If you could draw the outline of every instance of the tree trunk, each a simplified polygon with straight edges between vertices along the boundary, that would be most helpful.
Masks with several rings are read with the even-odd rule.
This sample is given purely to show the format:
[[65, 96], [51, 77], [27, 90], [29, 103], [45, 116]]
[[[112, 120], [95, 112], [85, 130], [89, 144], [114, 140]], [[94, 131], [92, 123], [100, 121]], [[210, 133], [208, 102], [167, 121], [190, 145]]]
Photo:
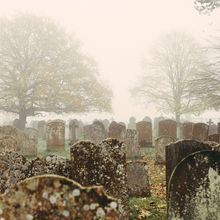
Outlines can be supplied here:
[[178, 113], [176, 113], [176, 117], [177, 127], [177, 139], [180, 139], [181, 137], [181, 127], [180, 118], [180, 114]]
[[21, 111], [19, 114], [19, 118], [18, 127], [19, 129], [24, 130], [25, 129], [26, 121], [27, 116], [25, 111]]

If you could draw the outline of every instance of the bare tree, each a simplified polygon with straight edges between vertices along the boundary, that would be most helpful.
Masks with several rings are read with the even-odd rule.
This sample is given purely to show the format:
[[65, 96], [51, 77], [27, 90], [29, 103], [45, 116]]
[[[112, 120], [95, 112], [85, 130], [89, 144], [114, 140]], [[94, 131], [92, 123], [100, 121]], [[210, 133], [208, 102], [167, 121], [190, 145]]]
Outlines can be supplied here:
[[178, 132], [179, 133], [181, 115], [188, 113], [198, 113], [207, 108], [207, 103], [200, 101], [205, 94], [201, 95], [202, 91], [201, 88], [204, 88], [205, 84], [201, 87], [201, 84], [198, 83], [195, 89], [194, 83], [199, 79], [202, 83], [206, 83], [205, 79], [204, 76], [210, 76], [209, 71], [209, 67], [205, 59], [204, 52], [198, 44], [194, 40], [192, 37], [180, 32], [173, 32], [162, 37], [158, 42], [155, 48], [151, 52], [150, 56], [144, 60], [144, 72], [141, 76], [136, 87], [132, 91], [135, 97], [139, 97], [142, 102], [146, 103], [152, 102], [162, 111], [166, 113], [172, 113], [175, 117], [177, 122]]
[[1, 19], [0, 24], [0, 110], [15, 113], [19, 115], [20, 127], [24, 129], [27, 117], [35, 115], [42, 111], [49, 112], [81, 112], [97, 110], [104, 111], [111, 111], [111, 90], [105, 87], [98, 79], [98, 71], [96, 63], [93, 59], [82, 53], [79, 42], [72, 36], [68, 34], [59, 26], [54, 24], [50, 19], [42, 17], [38, 17], [30, 15], [23, 15], [12, 19]]

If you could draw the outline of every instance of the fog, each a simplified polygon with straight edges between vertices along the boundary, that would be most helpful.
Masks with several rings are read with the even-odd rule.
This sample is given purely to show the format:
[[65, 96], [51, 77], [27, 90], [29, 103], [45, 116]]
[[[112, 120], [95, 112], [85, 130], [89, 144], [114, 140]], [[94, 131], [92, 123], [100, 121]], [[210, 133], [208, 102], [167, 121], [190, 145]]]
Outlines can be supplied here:
[[[147, 115], [153, 117], [161, 115], [161, 113], [155, 109], [153, 105], [146, 106], [142, 106], [135, 100], [131, 98], [129, 91], [135, 83], [138, 76], [142, 73], [141, 62], [160, 35], [171, 30], [179, 30], [191, 34], [200, 42], [205, 42], [207, 38], [217, 27], [220, 16], [219, 8], [210, 15], [201, 15], [194, 9], [192, 0], [147, 1], [145, 0], [113, 0], [109, 1], [105, 0], [40, 0], [36, 1], [32, 0], [6, 1], [1, 0], [0, 15], [10, 17], [20, 13], [29, 13], [37, 15], [49, 16], [71, 33], [73, 32], [76, 37], [81, 41], [84, 51], [96, 59], [99, 67], [99, 73], [101, 77], [113, 90], [113, 114], [108, 115], [109, 118], [113, 118], [117, 120], [127, 120], [132, 115], [139, 119]], [[219, 118], [218, 112], [212, 111], [208, 111], [201, 115], [202, 120], [206, 120], [210, 117], [217, 120]], [[93, 114], [90, 118], [100, 117], [100, 115]]]

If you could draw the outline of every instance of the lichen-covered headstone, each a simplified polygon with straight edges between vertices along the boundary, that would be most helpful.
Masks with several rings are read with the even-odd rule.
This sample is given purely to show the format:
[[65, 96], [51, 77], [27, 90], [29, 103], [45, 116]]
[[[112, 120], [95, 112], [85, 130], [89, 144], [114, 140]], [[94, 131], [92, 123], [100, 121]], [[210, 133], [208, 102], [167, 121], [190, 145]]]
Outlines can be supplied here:
[[109, 138], [118, 139], [116, 140], [124, 141], [126, 133], [126, 126], [121, 124], [114, 121], [109, 125], [109, 131], [108, 136]]
[[220, 143], [220, 134], [211, 134], [213, 135], [209, 135], [208, 139], [210, 140], [208, 141], [212, 141], [215, 142]]
[[66, 220], [79, 219], [92, 220], [96, 219], [111, 220], [118, 220], [119, 218], [117, 201], [105, 194], [102, 187], [92, 187], [86, 188], [79, 185], [78, 183], [63, 177], [52, 175], [44, 175], [31, 178], [28, 179], [19, 183], [4, 196], [1, 202], [1, 207], [0, 218], [9, 220], [34, 220], [32, 219], [40, 220], [44, 219], [51, 220]]
[[141, 148], [142, 147], [151, 147], [152, 145], [152, 124], [151, 122], [141, 121], [136, 124], [136, 128], [138, 137], [138, 142]]
[[9, 190], [12, 187], [18, 182], [28, 177], [31, 170], [31, 162], [25, 158], [25, 157], [15, 152], [5, 152], [0, 154], [0, 193], [4, 193], [4, 192]]
[[65, 144], [65, 122], [62, 120], [53, 120], [55, 121], [51, 121], [47, 122], [47, 127], [46, 125], [47, 133], [47, 150], [52, 151], [60, 150], [64, 150]]
[[138, 142], [137, 133], [137, 131], [132, 129], [127, 129], [126, 132], [126, 134], [124, 142], [126, 149], [126, 157], [131, 159], [134, 158], [141, 158], [141, 151], [140, 146]]
[[84, 141], [78, 142], [71, 147], [71, 167], [70, 178], [78, 181], [81, 185], [85, 186], [98, 185], [103, 185], [105, 189], [108, 194], [115, 197], [119, 202], [120, 215], [125, 217], [121, 219], [127, 219], [128, 213], [128, 209], [127, 184], [127, 178], [125, 170], [125, 163], [126, 159], [124, 145], [116, 140], [109, 139], [104, 141], [98, 145], [96, 145], [88, 141]]
[[177, 125], [176, 121], [169, 119], [165, 119], [167, 120], [163, 120], [159, 122], [159, 134], [158, 132], [159, 137], [162, 136], [170, 136], [174, 138], [177, 138]]
[[155, 163], [158, 164], [165, 164], [165, 149], [167, 145], [176, 141], [176, 139], [170, 136], [160, 136], [162, 137], [158, 137], [155, 141]]
[[199, 151], [189, 155], [180, 162], [176, 167], [173, 172], [169, 182], [168, 205], [168, 219], [171, 220], [175, 219], [180, 220], [184, 219], [197, 220], [203, 219], [212, 220], [218, 220], [220, 215], [220, 152], [207, 150], [205, 151]]
[[193, 127], [194, 123], [190, 122], [184, 122], [183, 124], [182, 122], [181, 131], [182, 131], [181, 135], [182, 139], [192, 139], [193, 137]]
[[128, 181], [128, 192], [130, 197], [147, 197], [151, 195], [150, 188], [149, 180], [148, 175], [148, 171], [147, 162], [145, 161], [140, 161], [131, 161], [127, 162], [126, 166]]
[[203, 123], [195, 123], [193, 127], [193, 138], [194, 140], [203, 141], [207, 141], [208, 137], [208, 132], [209, 126], [207, 124]]
[[103, 140], [107, 137], [107, 132], [106, 134], [105, 128], [102, 122], [97, 120], [92, 123], [94, 124], [84, 126], [84, 140], [89, 140], [95, 143], [96, 144], [100, 143]]

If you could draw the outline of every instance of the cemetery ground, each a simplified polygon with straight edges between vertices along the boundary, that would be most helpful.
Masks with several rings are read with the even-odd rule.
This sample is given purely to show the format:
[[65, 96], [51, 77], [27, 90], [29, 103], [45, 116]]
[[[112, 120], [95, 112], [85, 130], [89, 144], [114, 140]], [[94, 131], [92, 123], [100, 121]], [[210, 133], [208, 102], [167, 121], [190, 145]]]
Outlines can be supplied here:
[[[166, 220], [167, 215], [166, 198], [166, 189], [165, 172], [165, 165], [155, 165], [155, 155], [154, 148], [142, 148], [142, 152], [143, 158], [147, 162], [148, 170], [148, 174], [150, 182], [151, 192], [151, 196], [143, 198], [130, 198], [130, 219], [133, 220], [139, 219], [142, 220]], [[65, 150], [63, 151], [51, 152], [46, 150], [46, 142], [39, 138], [38, 143], [38, 157], [50, 155], [57, 155], [62, 156], [69, 159], [70, 158], [69, 151], [70, 147], [66, 141], [65, 146]]]

